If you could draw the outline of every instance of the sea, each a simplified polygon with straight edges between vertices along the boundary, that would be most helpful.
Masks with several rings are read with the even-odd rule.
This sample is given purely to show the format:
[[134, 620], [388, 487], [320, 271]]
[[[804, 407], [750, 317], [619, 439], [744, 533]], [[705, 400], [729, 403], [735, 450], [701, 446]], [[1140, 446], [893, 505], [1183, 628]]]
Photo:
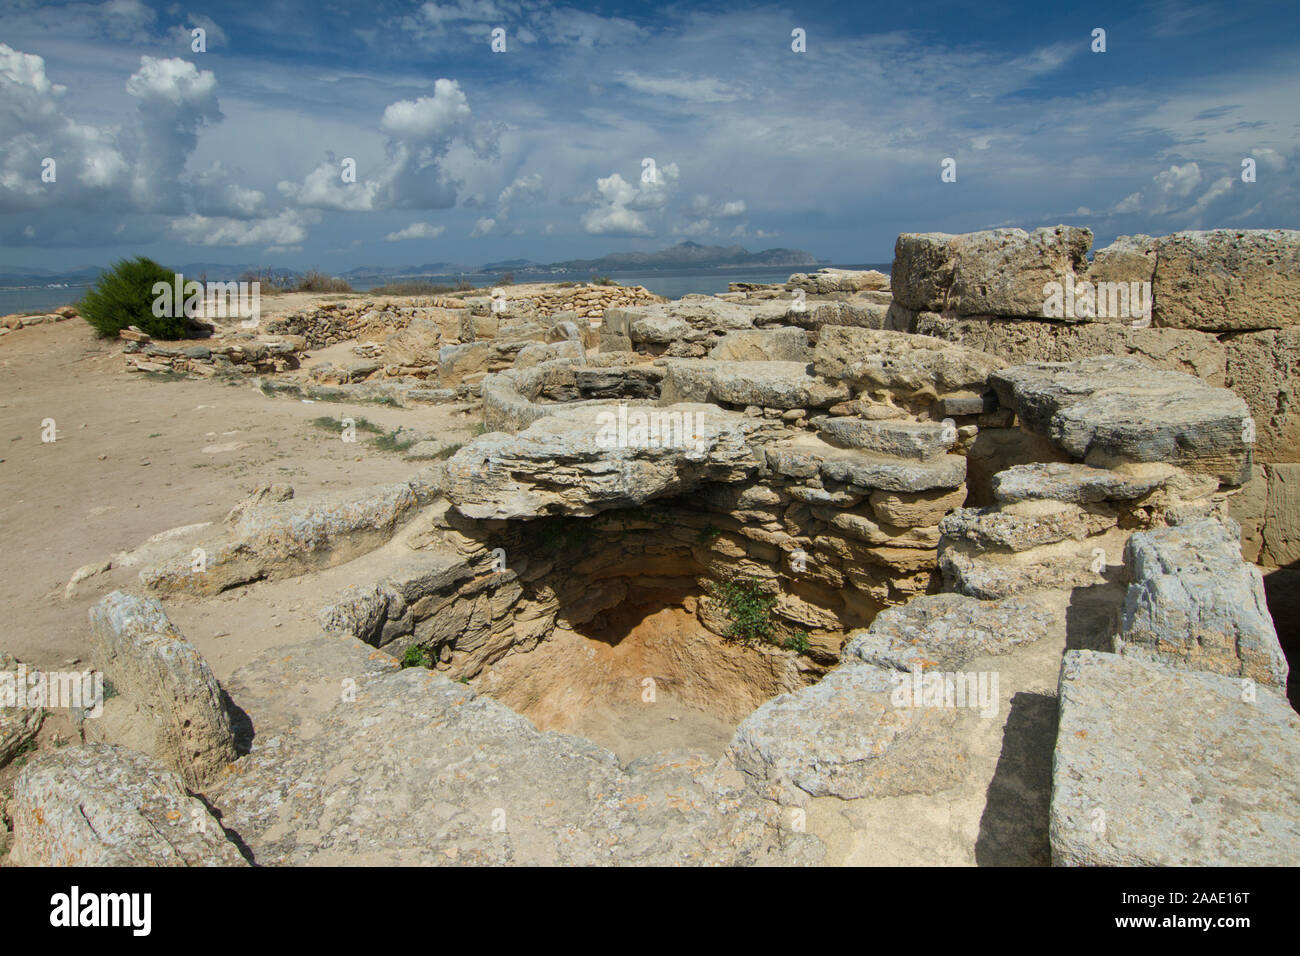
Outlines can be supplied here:
[[[705, 269], [678, 271], [617, 271], [608, 273], [608, 278], [624, 286], [640, 285], [661, 296], [674, 299], [690, 294], [711, 295], [726, 291], [732, 282], [782, 283], [793, 273], [812, 271], [817, 267], [792, 267], [786, 266], [729, 270]], [[52, 310], [63, 305], [75, 303], [86, 292], [87, 285], [61, 284], [48, 286], [0, 287], [0, 315], [40, 310]], [[515, 276], [517, 282], [587, 282], [593, 277], [588, 273], [551, 273], [543, 275], [519, 273]], [[365, 291], [374, 286], [406, 280], [384, 277], [365, 282], [353, 282], [355, 291]], [[833, 268], [856, 269], [873, 268], [889, 274], [889, 263], [837, 265]], [[464, 277], [476, 286], [490, 287], [499, 277], [480, 275]], [[461, 276], [431, 276], [428, 281], [453, 285]]]

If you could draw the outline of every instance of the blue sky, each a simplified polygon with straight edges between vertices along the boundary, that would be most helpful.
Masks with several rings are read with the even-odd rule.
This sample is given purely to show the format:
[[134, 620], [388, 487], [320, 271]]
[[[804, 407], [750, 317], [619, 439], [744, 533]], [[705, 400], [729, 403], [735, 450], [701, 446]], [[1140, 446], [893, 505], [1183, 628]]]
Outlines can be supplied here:
[[[680, 242], [798, 248], [837, 262], [889, 261], [898, 232], [1067, 224], [1090, 225], [1101, 244], [1120, 234], [1199, 228], [1293, 228], [1300, 224], [1300, 3], [1045, 4], [1038, 2], [911, 4], [626, 3], [573, 5], [514, 0], [434, 2], [41, 2], [4, 0], [0, 25], [0, 264], [62, 269], [143, 253], [167, 262], [232, 262], [344, 271], [361, 264], [476, 263], [511, 258], [551, 261]], [[943, 159], [956, 160], [956, 182], [941, 182]], [[1240, 180], [1244, 157], [1255, 159], [1256, 182]], [[1106, 52], [1092, 52], [1094, 28], [1106, 30]], [[791, 50], [793, 29], [806, 32], [806, 53]], [[194, 28], [206, 30], [206, 53], [192, 50]], [[505, 31], [505, 53], [490, 48], [497, 27]], [[40, 178], [45, 159], [55, 160], [55, 182]], [[345, 159], [355, 160], [355, 183], [342, 180]], [[654, 160], [655, 180], [643, 182], [644, 160]]]

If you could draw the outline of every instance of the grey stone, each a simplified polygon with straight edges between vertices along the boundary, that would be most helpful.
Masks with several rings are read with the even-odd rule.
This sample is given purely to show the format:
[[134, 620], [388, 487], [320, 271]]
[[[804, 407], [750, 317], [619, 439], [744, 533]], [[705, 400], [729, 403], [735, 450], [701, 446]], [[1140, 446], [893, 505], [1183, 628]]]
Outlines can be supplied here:
[[180, 774], [187, 784], [197, 787], [210, 780], [236, 759], [234, 738], [219, 686], [204, 658], [174, 627], [157, 601], [115, 590], [90, 609], [91, 649], [95, 665], [118, 692], [143, 710], [154, 726], [155, 756]]
[[148, 756], [103, 744], [86, 744], [43, 753], [31, 761], [18, 776], [10, 809], [14, 825], [13, 864], [25, 866], [60, 867], [101, 866], [245, 866], [247, 862], [203, 802], [188, 793], [181, 778]]
[[842, 653], [842, 660], [858, 660], [881, 667], [905, 671], [955, 668], [978, 656], [1006, 654], [1016, 647], [1036, 641], [1046, 634], [1057, 615], [1041, 598], [1015, 596], [995, 601], [982, 601], [958, 593], [916, 596], [905, 605], [884, 609], [866, 629], [852, 633]]
[[1182, 525], [1135, 533], [1127, 543], [1125, 559], [1130, 581], [1124, 602], [1116, 647], [1126, 652], [1153, 653], [1186, 667], [1238, 676], [1285, 688], [1289, 670], [1268, 610], [1261, 571], [1241, 560], [1239, 528], [1209, 518]]
[[850, 417], [825, 418], [819, 425], [818, 431], [831, 442], [853, 448], [859, 448], [895, 457], [928, 460], [944, 454], [955, 444], [957, 436], [956, 429], [936, 422], [869, 421]]
[[1250, 478], [1252, 436], [1247, 404], [1228, 390], [1210, 387], [1190, 376], [1152, 369], [1136, 360], [1112, 356], [1099, 356], [1068, 363], [1035, 363], [995, 371], [989, 378], [1003, 405], [1014, 410], [1024, 426], [1049, 438], [1066, 452], [1091, 464], [1108, 465], [1114, 462], [1168, 462], [1237, 486]]
[[1086, 650], [1065, 652], [1059, 687], [1060, 719], [1054, 758], [1049, 832], [1054, 865], [1084, 866], [1292, 866], [1300, 856], [1300, 775], [1300, 719], [1282, 695], [1261, 687], [1253, 701], [1244, 701], [1239, 680], [1138, 659]]

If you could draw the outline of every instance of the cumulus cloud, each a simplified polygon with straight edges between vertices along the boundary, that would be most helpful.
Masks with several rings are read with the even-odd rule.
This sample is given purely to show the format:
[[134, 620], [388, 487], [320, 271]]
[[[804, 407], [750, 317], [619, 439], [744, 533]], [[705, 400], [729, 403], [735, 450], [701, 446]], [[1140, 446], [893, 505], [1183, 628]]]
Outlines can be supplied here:
[[655, 232], [644, 212], [662, 210], [675, 190], [681, 172], [674, 162], [659, 166], [649, 159], [643, 162], [640, 178], [634, 182], [629, 182], [616, 172], [607, 177], [597, 178], [596, 191], [577, 198], [591, 207], [580, 219], [584, 231], [593, 235], [652, 236]]
[[497, 223], [494, 219], [483, 217], [478, 219], [473, 229], [470, 233], [470, 238], [480, 238], [489, 235], [494, 229]]
[[508, 216], [512, 204], [517, 200], [537, 199], [543, 196], [543, 179], [540, 173], [533, 173], [524, 176], [518, 177], [499, 194], [498, 201], [498, 218], [504, 218]]
[[272, 217], [248, 220], [225, 217], [210, 217], [197, 214], [173, 218], [170, 223], [171, 232], [180, 239], [192, 245], [207, 246], [236, 246], [265, 245], [284, 248], [300, 245], [307, 237], [306, 225], [319, 219], [319, 214], [294, 210], [285, 210]]
[[399, 241], [411, 239], [432, 239], [437, 237], [445, 231], [445, 226], [435, 226], [426, 222], [413, 222], [408, 226], [398, 231], [388, 233], [385, 237], [386, 241]]
[[126, 92], [137, 100], [143, 140], [138, 153], [131, 187], [134, 201], [140, 209], [175, 209], [181, 202], [180, 181], [188, 158], [197, 144], [198, 131], [201, 126], [219, 121], [222, 117], [216, 94], [216, 77], [209, 71], [199, 71], [194, 64], [179, 58], [161, 59], [142, 55], [139, 69], [126, 81]]
[[1182, 166], [1172, 165], [1166, 170], [1156, 175], [1153, 180], [1162, 192], [1178, 197], [1184, 197], [1190, 194], [1203, 179], [1199, 166], [1195, 161]]
[[478, 157], [492, 158], [495, 148], [495, 131], [482, 124], [474, 124], [467, 98], [456, 81], [439, 78], [435, 83], [433, 96], [397, 101], [385, 108], [379, 126], [388, 138], [385, 162], [371, 175], [357, 168], [355, 183], [343, 180], [342, 160], [331, 154], [299, 183], [282, 181], [277, 185], [280, 192], [302, 207], [346, 211], [371, 211], [383, 209], [446, 209], [455, 205], [458, 185], [443, 168], [443, 162], [454, 141], [464, 141]]
[[747, 203], [743, 200], [716, 202], [712, 201], [708, 195], [698, 194], [692, 198], [690, 209], [693, 215], [717, 218], [737, 218], [744, 215], [747, 210]]

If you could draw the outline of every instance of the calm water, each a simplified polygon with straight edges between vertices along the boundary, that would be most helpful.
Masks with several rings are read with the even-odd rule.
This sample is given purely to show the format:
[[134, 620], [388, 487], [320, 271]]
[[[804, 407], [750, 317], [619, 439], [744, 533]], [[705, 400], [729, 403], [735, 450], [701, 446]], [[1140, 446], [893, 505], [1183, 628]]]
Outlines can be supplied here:
[[[774, 267], [770, 268], [730, 271], [699, 270], [688, 272], [612, 272], [609, 277], [620, 284], [628, 286], [641, 285], [655, 293], [673, 299], [689, 294], [715, 294], [726, 291], [730, 282], [782, 283], [793, 273], [808, 268]], [[88, 287], [81, 285], [57, 288], [0, 288], [0, 315], [33, 310], [49, 310], [77, 301]], [[592, 277], [585, 273], [538, 276], [519, 274], [519, 282], [550, 281], [587, 281]], [[359, 292], [374, 286], [400, 280], [383, 279], [353, 285]], [[875, 268], [888, 273], [888, 265], [848, 265], [841, 268]], [[453, 277], [435, 277], [429, 281], [455, 284]], [[474, 277], [475, 285], [488, 285], [486, 277]]]

